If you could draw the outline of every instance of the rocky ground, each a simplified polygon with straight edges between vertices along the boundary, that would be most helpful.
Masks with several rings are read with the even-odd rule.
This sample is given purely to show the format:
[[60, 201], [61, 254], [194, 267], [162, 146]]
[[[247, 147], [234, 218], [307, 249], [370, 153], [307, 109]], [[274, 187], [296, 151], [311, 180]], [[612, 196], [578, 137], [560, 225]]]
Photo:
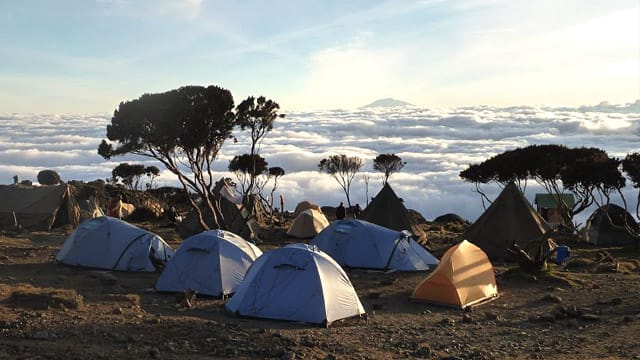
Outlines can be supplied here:
[[[425, 277], [425, 273], [387, 273], [359, 270], [347, 270], [368, 314], [366, 319], [349, 319], [325, 328], [300, 323], [238, 318], [225, 313], [223, 299], [197, 298], [193, 307], [187, 307], [180, 296], [154, 293], [152, 289], [158, 274], [115, 273], [73, 268], [54, 264], [52, 259], [71, 229], [61, 229], [46, 233], [3, 234], [0, 239], [0, 358], [23, 359], [101, 359], [148, 358], [168, 359], [235, 358], [330, 359], [343, 358], [384, 359], [399, 358], [460, 359], [640, 359], [640, 271], [637, 251], [632, 247], [597, 248], [571, 242], [572, 258], [566, 270], [552, 265], [550, 271], [533, 275], [521, 273], [515, 265], [495, 265], [500, 296], [497, 300], [468, 311], [438, 306], [412, 303], [407, 300], [415, 286]], [[432, 250], [439, 257], [459, 234], [436, 228], [429, 231]], [[160, 234], [175, 248], [181, 242], [173, 229], [157, 224], [142, 224]], [[275, 229], [261, 246], [265, 250], [295, 240], [285, 238], [283, 230]]]

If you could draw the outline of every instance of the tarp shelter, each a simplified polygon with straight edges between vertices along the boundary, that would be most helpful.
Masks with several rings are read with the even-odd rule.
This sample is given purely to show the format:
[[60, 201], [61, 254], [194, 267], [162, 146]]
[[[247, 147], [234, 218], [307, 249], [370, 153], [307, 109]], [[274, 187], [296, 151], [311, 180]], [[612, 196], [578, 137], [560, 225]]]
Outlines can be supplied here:
[[534, 203], [536, 204], [537, 212], [551, 225], [561, 225], [559, 224], [567, 225], [564, 220], [560, 208], [560, 199], [562, 199], [562, 203], [570, 210], [575, 204], [575, 200], [574, 195], [570, 193], [564, 194], [560, 197], [558, 195], [545, 193], [539, 193], [535, 195]]
[[625, 223], [632, 231], [637, 233], [639, 229], [638, 225], [632, 215], [623, 208], [615, 204], [608, 204], [600, 207], [593, 212], [586, 222], [585, 233], [585, 237], [587, 242], [597, 245], [625, 245], [633, 242], [633, 237], [624, 229]]
[[415, 289], [411, 296], [412, 301], [432, 303], [464, 308], [488, 301], [497, 297], [498, 293], [493, 266], [483, 250], [468, 241], [464, 240], [458, 244], [448, 249], [441, 259], [438, 267], [423, 280]]
[[341, 267], [329, 256], [315, 247], [304, 244], [293, 244], [268, 251], [256, 260], [249, 270], [233, 296], [226, 304], [227, 311], [243, 316], [303, 322], [328, 325], [337, 320], [364, 314], [364, 309], [348, 277]]
[[21, 185], [0, 185], [0, 229], [13, 229], [17, 226], [25, 229], [47, 231], [53, 228], [69, 224], [74, 227], [78, 225], [80, 218], [80, 209], [74, 197], [73, 187], [67, 184], [58, 185], [33, 186]]
[[234, 233], [222, 230], [210, 230], [192, 236], [184, 240], [171, 259], [166, 265], [155, 285], [156, 290], [170, 292], [181, 292], [189, 289], [196, 290], [198, 294], [213, 296], [225, 296], [233, 293], [238, 285], [243, 279], [247, 270], [258, 256], [262, 255], [262, 251], [254, 245]]
[[313, 208], [309, 208], [304, 210], [297, 215], [291, 224], [287, 232], [287, 235], [299, 238], [310, 238], [315, 236], [328, 226], [329, 226], [329, 221], [321, 210], [317, 210]]
[[410, 233], [406, 231], [401, 232], [389, 229], [363, 220], [349, 219], [348, 220], [336, 221], [311, 240], [310, 244], [314, 245], [329, 255], [342, 266], [387, 270], [412, 271], [428, 270], [430, 265], [437, 265], [439, 260], [431, 254], [410, 237]]
[[314, 209], [320, 211], [322, 211], [319, 205], [313, 203], [306, 200], [302, 201], [303, 202], [298, 203], [294, 211], [294, 218], [298, 216], [299, 214], [305, 210], [310, 209]]
[[[250, 196], [247, 207], [242, 205], [242, 196], [236, 194], [228, 179], [223, 178], [216, 183], [213, 191], [214, 195], [219, 196], [220, 209], [224, 218], [225, 224], [228, 230], [246, 239], [258, 239], [262, 237], [262, 233], [259, 222], [264, 222], [264, 215], [265, 211], [260, 202], [256, 196]], [[179, 225], [175, 228], [181, 237], [186, 238], [204, 231], [199, 222], [198, 217], [195, 211], [191, 211]], [[209, 210], [202, 207], [204, 221], [212, 227], [214, 226]]]
[[77, 227], [65, 241], [62, 247], [56, 256], [56, 261], [67, 265], [109, 270], [126, 271], [141, 271], [152, 272], [156, 270], [156, 265], [165, 263], [173, 256], [173, 249], [159, 236], [147, 230], [137, 227], [119, 219], [104, 216], [86, 220]]
[[381, 190], [367, 207], [363, 211], [361, 215], [361, 219], [391, 229], [400, 231], [405, 230], [411, 232], [414, 239], [421, 245], [425, 245], [427, 241], [426, 233], [421, 229], [410, 213], [388, 183], [386, 183]]
[[[542, 235], [551, 229], [547, 223], [533, 208], [515, 184], [511, 181], [480, 217], [465, 231], [463, 237], [481, 248], [492, 261], [501, 260], [511, 260], [512, 256], [508, 251], [515, 243], [523, 249], [538, 249], [532, 243], [538, 242]], [[528, 254], [533, 257], [538, 256], [537, 252]]]

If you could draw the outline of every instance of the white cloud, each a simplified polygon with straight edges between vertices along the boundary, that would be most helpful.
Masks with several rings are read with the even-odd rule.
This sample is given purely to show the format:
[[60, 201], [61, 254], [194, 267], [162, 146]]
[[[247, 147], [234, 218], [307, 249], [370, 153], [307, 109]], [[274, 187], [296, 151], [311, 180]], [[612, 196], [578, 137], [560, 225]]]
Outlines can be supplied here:
[[[365, 184], [361, 177], [366, 173], [371, 176], [368, 197], [374, 196], [381, 187], [381, 174], [373, 171], [372, 161], [379, 153], [397, 153], [407, 164], [401, 172], [392, 176], [390, 182], [400, 197], [404, 198], [407, 206], [419, 210], [428, 220], [447, 212], [455, 212], [473, 221], [482, 211], [481, 202], [472, 185], [461, 180], [457, 174], [471, 163], [477, 163], [504, 151], [533, 144], [562, 144], [570, 147], [591, 146], [605, 149], [610, 155], [621, 157], [628, 153], [639, 151], [640, 111], [637, 104], [619, 105], [603, 103], [579, 108], [524, 107], [491, 107], [370, 109], [352, 111], [342, 110], [290, 113], [275, 126], [262, 145], [261, 153], [271, 166], [281, 166], [287, 174], [279, 180], [280, 186], [275, 195], [284, 194], [287, 208], [292, 210], [298, 202], [306, 199], [325, 205], [334, 205], [346, 199], [337, 182], [328, 175], [317, 171], [318, 162], [329, 155], [341, 153], [362, 157], [365, 161], [363, 173], [358, 175], [352, 187], [352, 201], [365, 205], [367, 198]], [[48, 168], [58, 171], [63, 179], [95, 180], [110, 177], [112, 169], [121, 162], [144, 162], [164, 168], [144, 158], [129, 156], [105, 161], [96, 151], [110, 118], [106, 115], [74, 115], [0, 114], [0, 182], [11, 183], [13, 175], [34, 181], [38, 171]], [[229, 175], [225, 169], [232, 156], [249, 151], [246, 134], [238, 134], [239, 144], [226, 143], [215, 166], [217, 176]], [[175, 178], [165, 169], [158, 180], [158, 185], [177, 185]], [[531, 200], [538, 189], [531, 183], [526, 194]], [[498, 193], [497, 186], [484, 186], [492, 197]], [[634, 190], [629, 187], [625, 190], [631, 200], [636, 199], [631, 194]]]

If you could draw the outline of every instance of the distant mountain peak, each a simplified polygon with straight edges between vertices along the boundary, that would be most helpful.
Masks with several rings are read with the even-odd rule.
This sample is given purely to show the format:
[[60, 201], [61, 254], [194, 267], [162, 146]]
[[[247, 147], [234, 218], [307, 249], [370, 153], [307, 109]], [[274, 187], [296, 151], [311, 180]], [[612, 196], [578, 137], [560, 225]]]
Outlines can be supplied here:
[[383, 99], [379, 99], [367, 105], [363, 106], [363, 108], [378, 107], [397, 107], [414, 106], [413, 104], [399, 100], [391, 98], [385, 98]]

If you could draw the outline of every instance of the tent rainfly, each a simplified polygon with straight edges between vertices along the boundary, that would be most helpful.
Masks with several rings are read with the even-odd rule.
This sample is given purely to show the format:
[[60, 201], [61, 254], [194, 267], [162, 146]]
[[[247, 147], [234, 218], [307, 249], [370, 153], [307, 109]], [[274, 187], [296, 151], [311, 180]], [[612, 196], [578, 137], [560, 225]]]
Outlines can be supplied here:
[[191, 289], [196, 291], [200, 294], [217, 297], [232, 294], [244, 277], [247, 270], [258, 256], [262, 255], [262, 251], [254, 245], [235, 234], [224, 230], [209, 230], [185, 239], [166, 266], [156, 283], [155, 290], [170, 292], [180, 292]]
[[428, 270], [430, 265], [437, 265], [439, 260], [431, 254], [410, 237], [410, 233], [390, 229], [362, 220], [347, 219], [349, 220], [336, 221], [311, 240], [310, 244], [315, 245], [336, 260], [340, 265], [358, 268], [366, 268], [386, 270], [392, 269], [402, 271], [413, 271]]
[[56, 261], [67, 265], [109, 270], [126, 271], [141, 271], [152, 272], [156, 270], [156, 265], [165, 263], [173, 256], [173, 249], [158, 235], [115, 218], [104, 216], [86, 220], [77, 227], [66, 240], [56, 256]]
[[417, 223], [409, 211], [387, 182], [370, 204], [364, 209], [361, 215], [361, 219], [391, 229], [401, 231], [406, 230], [411, 232], [413, 237], [419, 244], [424, 245], [428, 242], [426, 234]]
[[411, 296], [412, 301], [440, 304], [462, 308], [476, 305], [497, 298], [498, 294], [493, 267], [486, 254], [477, 246], [463, 239], [462, 242], [448, 249], [441, 259], [439, 266], [417, 286]]
[[531, 249], [530, 256], [537, 257], [540, 246], [535, 245], [551, 228], [547, 223], [535, 210], [517, 187], [514, 182], [510, 182], [486, 210], [464, 233], [463, 237], [481, 248], [492, 261], [499, 260], [512, 260], [512, 256], [508, 250], [516, 244], [523, 249]]
[[320, 211], [322, 211], [319, 205], [313, 203], [306, 200], [305, 200], [298, 203], [294, 211], [294, 218], [298, 216], [299, 214], [305, 210], [310, 209], [314, 209]]
[[341, 267], [329, 256], [315, 247], [305, 244], [293, 244], [268, 251], [258, 258], [250, 268], [241, 284], [237, 287], [234, 295], [226, 304], [227, 310], [241, 316], [274, 319], [329, 325], [335, 321], [364, 314], [364, 309], [348, 277]]

